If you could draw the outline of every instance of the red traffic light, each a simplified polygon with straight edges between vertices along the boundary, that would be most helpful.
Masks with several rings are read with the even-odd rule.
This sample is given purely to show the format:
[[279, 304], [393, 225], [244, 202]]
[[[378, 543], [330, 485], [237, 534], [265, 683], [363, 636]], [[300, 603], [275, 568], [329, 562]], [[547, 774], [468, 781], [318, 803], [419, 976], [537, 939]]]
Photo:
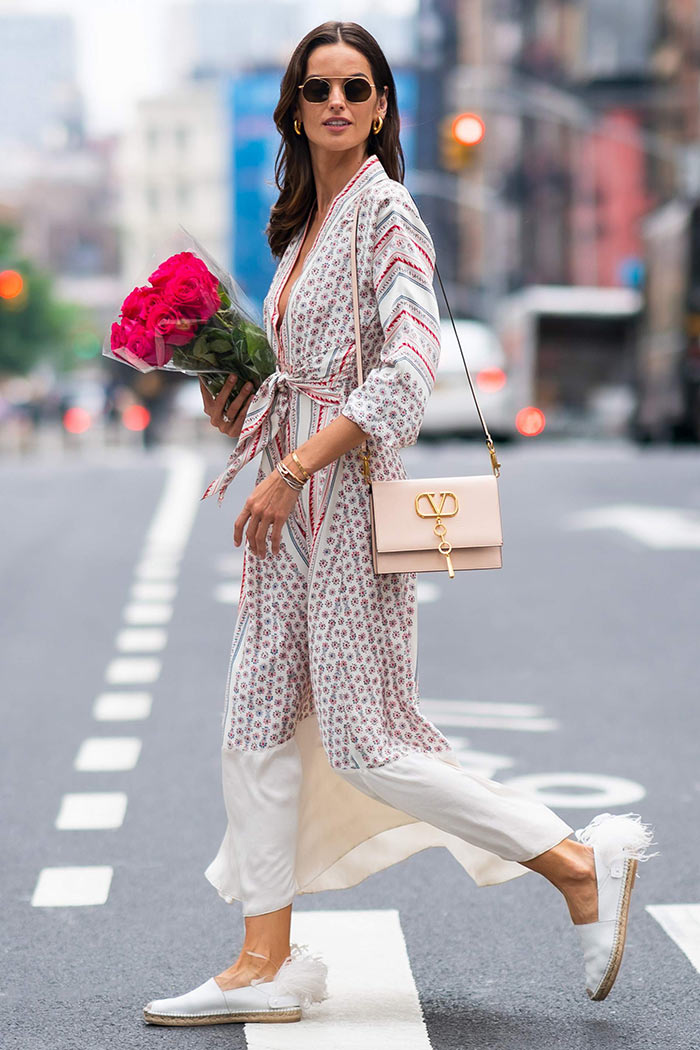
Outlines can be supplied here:
[[453, 138], [462, 145], [471, 146], [476, 145], [482, 141], [485, 133], [485, 125], [483, 121], [477, 114], [470, 112], [465, 112], [457, 115], [452, 122], [451, 130]]
[[24, 283], [22, 276], [17, 270], [7, 269], [0, 272], [0, 298], [9, 299], [13, 299], [19, 296], [23, 289]]

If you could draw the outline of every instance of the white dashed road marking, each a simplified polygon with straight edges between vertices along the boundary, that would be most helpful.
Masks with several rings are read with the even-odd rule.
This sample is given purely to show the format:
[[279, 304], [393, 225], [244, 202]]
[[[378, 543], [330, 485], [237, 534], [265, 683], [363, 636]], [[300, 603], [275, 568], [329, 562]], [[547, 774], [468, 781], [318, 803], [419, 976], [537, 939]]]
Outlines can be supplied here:
[[96, 905], [105, 903], [108, 897], [113, 871], [112, 866], [92, 866], [70, 867], [46, 867], [40, 872], [30, 905], [37, 907], [58, 907]]
[[172, 605], [165, 603], [131, 603], [125, 607], [123, 614], [124, 621], [131, 625], [152, 625], [168, 623], [172, 616]]
[[111, 829], [120, 827], [123, 822], [127, 805], [127, 795], [122, 792], [98, 792], [96, 793], [77, 793], [64, 795], [55, 824], [56, 828], [65, 830], [76, 829]]
[[164, 581], [175, 579], [179, 573], [179, 566], [171, 560], [150, 558], [146, 558], [136, 566], [134, 574], [138, 578], [143, 580]]
[[[186, 449], [170, 450], [166, 483], [147, 535], [130, 594], [131, 600], [124, 610], [124, 619], [128, 626], [117, 634], [116, 648], [119, 653], [158, 653], [167, 644], [167, 633], [160, 625], [170, 622], [180, 560], [198, 508], [204, 482], [202, 458]], [[108, 897], [113, 871], [110, 866], [46, 867], [40, 872], [31, 904], [39, 907], [104, 904]], [[116, 829], [122, 825], [127, 807], [127, 795], [123, 791], [64, 794], [55, 825], [60, 830]], [[140, 756], [142, 741], [137, 737], [96, 737], [83, 740], [73, 763], [77, 771], [124, 771], [132, 769]], [[93, 717], [98, 721], [142, 720], [150, 716], [152, 697], [148, 691], [108, 691], [98, 695], [93, 706]], [[151, 683], [160, 675], [161, 661], [153, 656], [119, 656], [108, 664], [104, 678], [111, 685], [137, 685]]]
[[131, 588], [131, 597], [137, 601], [149, 602], [153, 601], [160, 602], [168, 602], [173, 600], [175, 596], [177, 588], [175, 583], [159, 581], [136, 581]]
[[149, 628], [125, 628], [118, 633], [115, 644], [118, 651], [123, 652], [159, 652], [167, 645], [167, 630], [160, 628]]
[[132, 769], [138, 760], [141, 749], [141, 739], [133, 737], [106, 737], [102, 738], [89, 738], [83, 741], [74, 762], [74, 768], [79, 771], [120, 771]]
[[226, 604], [234, 605], [238, 605], [239, 601], [241, 585], [240, 581], [225, 581], [216, 585], [214, 592], [214, 597], [216, 601]]
[[105, 674], [105, 680], [110, 684], [124, 685], [129, 684], [147, 684], [155, 682], [161, 673], [161, 660], [151, 657], [127, 657], [114, 659], [108, 664]]
[[152, 703], [152, 698], [150, 694], [145, 692], [112, 692], [100, 694], [96, 699], [93, 706], [93, 717], [98, 721], [111, 721], [140, 720], [149, 717]]
[[418, 603], [429, 603], [437, 601], [441, 597], [442, 591], [439, 585], [430, 581], [419, 579], [416, 586], [416, 598]]

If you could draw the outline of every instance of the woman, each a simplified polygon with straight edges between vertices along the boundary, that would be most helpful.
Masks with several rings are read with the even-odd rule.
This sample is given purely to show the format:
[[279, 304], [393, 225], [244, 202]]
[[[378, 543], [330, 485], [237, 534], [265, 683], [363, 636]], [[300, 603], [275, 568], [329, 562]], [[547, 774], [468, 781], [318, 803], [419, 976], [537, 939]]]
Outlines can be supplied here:
[[[394, 79], [377, 41], [356, 23], [327, 22], [311, 32], [298, 44], [283, 78], [275, 122], [283, 138], [276, 179], [281, 192], [270, 218], [269, 242], [280, 261], [264, 304], [265, 329], [278, 357], [278, 369], [254, 394], [244, 389], [223, 415], [233, 376], [215, 400], [202, 388], [211, 423], [238, 440], [225, 470], [206, 491], [220, 499], [241, 466], [262, 453], [256, 485], [235, 522], [234, 543], [247, 542], [223, 717], [222, 776], [228, 823], [220, 849], [204, 874], [227, 902], [242, 901], [245, 941], [234, 964], [184, 995], [148, 1003], [145, 1020], [163, 1024], [299, 1020], [302, 1006], [326, 999], [325, 963], [289, 941], [292, 902], [295, 894], [346, 887], [428, 846], [446, 845], [479, 886], [503, 882], [534, 869], [560, 890], [583, 940], [589, 996], [605, 998], [620, 965], [632, 879], [652, 835], [637, 817], [601, 815], [571, 841], [572, 828], [539, 802], [462, 768], [444, 736], [418, 709], [415, 573], [375, 575], [371, 565], [368, 494], [357, 449], [367, 436], [374, 479], [404, 478], [400, 449], [416, 441], [440, 351], [438, 308], [432, 285], [435, 256], [432, 239], [402, 182], [403, 165]], [[357, 387], [350, 260], [351, 222], [359, 198], [358, 269], [365, 382]]]

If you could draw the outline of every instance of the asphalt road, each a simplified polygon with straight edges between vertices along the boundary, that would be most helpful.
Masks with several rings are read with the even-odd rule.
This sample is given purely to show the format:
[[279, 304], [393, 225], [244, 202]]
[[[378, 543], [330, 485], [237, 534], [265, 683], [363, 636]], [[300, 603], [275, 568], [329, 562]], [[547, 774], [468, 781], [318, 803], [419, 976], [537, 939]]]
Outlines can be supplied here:
[[[638, 448], [624, 444], [545, 443], [497, 449], [503, 467], [499, 484], [504, 535], [503, 570], [421, 578], [419, 679], [426, 707], [470, 763], [500, 780], [526, 777], [575, 829], [600, 811], [638, 812], [656, 828], [659, 856], [640, 866], [625, 956], [617, 983], [605, 1003], [591, 1003], [584, 992], [582, 956], [562, 898], [534, 872], [501, 886], [477, 888], [445, 849], [426, 850], [346, 891], [301, 895], [294, 913], [332, 913], [397, 911], [426, 1029], [407, 1035], [405, 1045], [447, 1050], [700, 1048], [698, 941], [688, 917], [700, 909], [698, 616], [700, 581], [700, 452], [692, 448]], [[7, 460], [0, 464], [5, 526], [2, 547], [2, 892], [4, 917], [1, 1044], [8, 1050], [247, 1046], [240, 1024], [175, 1030], [144, 1025], [141, 1010], [146, 1000], [185, 992], [231, 963], [243, 939], [240, 907], [221, 901], [202, 873], [218, 848], [225, 825], [219, 766], [220, 722], [238, 584], [231, 526], [253, 482], [251, 466], [237, 478], [220, 510], [213, 499], [197, 506], [176, 576], [167, 620], [148, 626], [133, 605], [149, 605], [147, 579], [136, 575], [149, 529], [176, 460], [191, 464], [190, 482], [209, 481], [226, 462], [225, 443], [203, 451], [106, 452]], [[68, 866], [111, 869], [105, 903], [61, 906], [37, 899], [41, 872]], [[489, 472], [484, 445], [451, 443], [405, 450], [410, 476]], [[65, 796], [104, 792], [127, 804], [124, 818], [108, 829], [56, 827]], [[165, 632], [166, 644], [149, 655], [159, 666], [151, 684], [119, 684], [114, 660], [130, 656], [123, 631], [145, 629]], [[129, 769], [89, 771], [74, 765], [84, 740], [107, 737], [136, 739], [139, 752]], [[150, 716], [128, 721], [100, 721], [94, 716], [97, 697], [117, 691], [151, 696]], [[647, 907], [694, 905], [678, 912], [682, 935], [673, 938]], [[393, 1046], [377, 1017], [376, 1039], [346, 1027], [345, 1047]], [[372, 1030], [376, 987], [362, 1017]], [[323, 1045], [309, 1022], [308, 1050]]]

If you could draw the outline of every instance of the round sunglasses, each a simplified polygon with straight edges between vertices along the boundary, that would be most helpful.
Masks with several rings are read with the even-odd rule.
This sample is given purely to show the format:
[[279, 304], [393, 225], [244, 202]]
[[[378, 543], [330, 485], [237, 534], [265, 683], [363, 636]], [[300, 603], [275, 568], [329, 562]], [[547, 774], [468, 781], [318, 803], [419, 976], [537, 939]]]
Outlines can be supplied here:
[[362, 76], [348, 77], [331, 77], [325, 78], [313, 76], [298, 86], [301, 90], [305, 100], [312, 103], [323, 103], [329, 98], [331, 86], [330, 80], [342, 80], [344, 93], [347, 103], [358, 103], [366, 101], [371, 97], [372, 89], [375, 85]]

